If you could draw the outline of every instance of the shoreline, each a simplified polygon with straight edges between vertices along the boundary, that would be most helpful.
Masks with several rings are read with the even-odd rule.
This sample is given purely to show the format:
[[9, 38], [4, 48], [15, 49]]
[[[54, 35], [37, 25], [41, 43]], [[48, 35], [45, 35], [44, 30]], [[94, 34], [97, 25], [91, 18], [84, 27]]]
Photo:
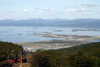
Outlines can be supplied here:
[[63, 34], [34, 34], [30, 36], [37, 36], [44, 37], [57, 38], [65, 38], [65, 40], [66, 40], [69, 41], [67, 40], [72, 41], [80, 41], [93, 40], [100, 40], [100, 36], [98, 35], [75, 35]]
[[[96, 36], [86, 35], [72, 35], [58, 34], [35, 34], [35, 36], [46, 37], [62, 38], [65, 38], [65, 40], [58, 40], [60, 39], [56, 40], [58, 39], [52, 40], [40, 41], [26, 42], [19, 42], [15, 43], [18, 44], [22, 46], [23, 46], [24, 49], [30, 51], [34, 52], [39, 49], [53, 50], [58, 49], [72, 47], [78, 45], [89, 43], [94, 42], [98, 42], [95, 40], [100, 40], [100, 36]], [[92, 41], [93, 39], [95, 41]], [[89, 41], [90, 39], [91, 41]], [[26, 47], [28, 48], [25, 48]]]

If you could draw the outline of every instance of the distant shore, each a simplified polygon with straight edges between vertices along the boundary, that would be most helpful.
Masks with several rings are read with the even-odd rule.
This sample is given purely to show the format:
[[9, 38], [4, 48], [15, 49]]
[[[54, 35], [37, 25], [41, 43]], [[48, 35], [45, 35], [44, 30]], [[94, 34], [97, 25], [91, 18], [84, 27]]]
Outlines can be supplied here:
[[33, 34], [33, 35], [42, 37], [46, 37], [57, 38], [66, 38], [67, 41], [81, 41], [94, 40], [100, 40], [100, 36], [98, 35], [73, 35], [61, 34]]
[[87, 43], [96, 42], [99, 40], [100, 40], [100, 36], [85, 35], [72, 35], [58, 34], [34, 34], [34, 36], [46, 37], [59, 38], [65, 38], [65, 40], [57, 40], [59, 39], [52, 40], [42, 41], [28, 42], [22, 42], [16, 43], [23, 46], [23, 47], [27, 47], [24, 49], [35, 52], [36, 50], [40, 49], [53, 50], [57, 49], [66, 48], [74, 46], [83, 44]]

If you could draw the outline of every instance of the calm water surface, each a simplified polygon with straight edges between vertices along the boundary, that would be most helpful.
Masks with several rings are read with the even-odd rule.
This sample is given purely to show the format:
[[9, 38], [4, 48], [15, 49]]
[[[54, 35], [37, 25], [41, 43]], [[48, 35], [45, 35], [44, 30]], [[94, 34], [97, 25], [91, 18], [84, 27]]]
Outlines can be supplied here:
[[29, 35], [36, 34], [68, 34], [83, 35], [100, 35], [100, 31], [80, 31], [74, 32], [71, 30], [76, 29], [88, 29], [86, 28], [75, 28], [61, 27], [27, 27], [23, 26], [25, 27], [21, 27], [15, 26], [17, 27], [9, 26], [0, 26], [0, 40], [4, 41], [13, 42], [21, 42], [36, 41], [50, 40], [53, 39], [63, 39], [61, 38], [55, 38], [43, 37], [35, 36], [31, 36]]

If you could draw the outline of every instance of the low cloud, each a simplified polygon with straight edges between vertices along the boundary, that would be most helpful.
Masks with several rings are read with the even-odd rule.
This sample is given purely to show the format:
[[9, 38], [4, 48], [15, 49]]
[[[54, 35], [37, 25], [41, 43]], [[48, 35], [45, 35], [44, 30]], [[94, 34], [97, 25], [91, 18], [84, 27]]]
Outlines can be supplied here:
[[70, 9], [65, 12], [74, 12], [78, 10], [76, 9]]
[[100, 14], [100, 9], [99, 9], [95, 11], [97, 12], [96, 13]]
[[25, 12], [32, 12], [32, 11], [25, 9], [21, 11]]
[[99, 7], [99, 5], [93, 4], [83, 4], [83, 6], [90, 9], [94, 8]]
[[78, 6], [70, 6], [70, 9], [67, 9], [66, 12], [68, 14], [94, 14], [96, 10], [97, 9], [93, 9], [96, 8], [100, 5], [92, 4], [82, 4]]
[[84, 14], [93, 14], [95, 13], [87, 10], [81, 9], [70, 9], [65, 12], [68, 14], [79, 14], [77, 15]]
[[54, 15], [58, 12], [56, 10], [48, 8], [46, 8], [42, 9], [43, 12], [42, 13], [46, 15]]
[[54, 9], [45, 8], [42, 10], [47, 11], [54, 11]]
[[78, 6], [70, 6], [65, 8], [74, 8], [81, 9], [85, 9], [86, 10], [95, 8], [99, 7], [99, 5], [93, 4], [82, 4]]

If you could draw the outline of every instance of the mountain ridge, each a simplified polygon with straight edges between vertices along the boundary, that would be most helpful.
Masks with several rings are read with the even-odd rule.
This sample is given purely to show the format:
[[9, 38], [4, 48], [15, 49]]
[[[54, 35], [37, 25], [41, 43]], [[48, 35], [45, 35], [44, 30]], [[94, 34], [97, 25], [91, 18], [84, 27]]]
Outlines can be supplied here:
[[49, 18], [49, 20], [41, 19], [34, 19], [20, 20], [14, 20], [8, 19], [10, 20], [0, 20], [0, 26], [52, 26], [56, 27], [54, 26], [59, 27], [77, 27], [90, 28], [100, 28], [100, 19], [79, 19], [69, 20], [65, 19], [67, 20], [63, 19], [58, 19], [60, 20], [54, 19], [50, 20]]

